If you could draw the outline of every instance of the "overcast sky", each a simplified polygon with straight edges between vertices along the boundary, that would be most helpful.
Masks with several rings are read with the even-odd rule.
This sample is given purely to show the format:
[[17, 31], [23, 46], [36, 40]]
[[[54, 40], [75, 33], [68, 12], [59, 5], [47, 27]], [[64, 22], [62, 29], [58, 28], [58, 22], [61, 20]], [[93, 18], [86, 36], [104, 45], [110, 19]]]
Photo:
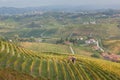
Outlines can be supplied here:
[[34, 7], [45, 6], [54, 5], [52, 6], [57, 5], [70, 5], [77, 6], [75, 5], [79, 6], [83, 5], [81, 6], [86, 5], [120, 5], [120, 0], [0, 0], [0, 7]]

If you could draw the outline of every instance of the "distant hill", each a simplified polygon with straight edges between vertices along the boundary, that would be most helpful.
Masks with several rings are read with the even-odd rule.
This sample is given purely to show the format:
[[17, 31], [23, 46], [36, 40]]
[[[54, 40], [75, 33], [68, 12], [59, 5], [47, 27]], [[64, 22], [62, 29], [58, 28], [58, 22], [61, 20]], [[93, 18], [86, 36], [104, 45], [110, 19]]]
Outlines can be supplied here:
[[[52, 37], [57, 38], [61, 38], [61, 37], [65, 38], [71, 35], [72, 33], [72, 37], [77, 36], [89, 36], [89, 34], [91, 34], [95, 37], [106, 38], [119, 38], [120, 36], [120, 30], [118, 26], [119, 24], [119, 15], [120, 11], [118, 10], [107, 10], [103, 12], [101, 12], [97, 11], [75, 13], [67, 12], [46, 12], [42, 14], [41, 13], [33, 14], [31, 13], [18, 15], [8, 16], [0, 16], [0, 32], [1, 36], [7, 37], [11, 38], [15, 36], [13, 35], [18, 35], [21, 37], [33, 37], [37, 38], [44, 37], [50, 38]], [[17, 11], [16, 8], [13, 10]], [[9, 9], [8, 10], [9, 12]]]
[[115, 10], [119, 10], [119, 5], [115, 5], [114, 7], [114, 5], [109, 7], [107, 5], [106, 9], [104, 5], [103, 7], [101, 6], [97, 6], [97, 7], [92, 5], [82, 6], [69, 6], [71, 5], [67, 6], [62, 5], [60, 6], [49, 6], [35, 7], [30, 7], [22, 8], [8, 7], [0, 7], [0, 15], [12, 15], [19, 14], [23, 14], [30, 13], [28, 14], [33, 13], [48, 12], [48, 11], [52, 12], [50, 11], [57, 12], [75, 12], [90, 11], [97, 11], [95, 10], [102, 11], [109, 10], [110, 9]]
[[3, 15], [11, 15], [20, 14], [31, 13], [35, 11], [37, 11], [41, 12], [43, 10], [40, 8], [21, 8], [7, 7], [1, 7], [0, 10], [0, 14]]

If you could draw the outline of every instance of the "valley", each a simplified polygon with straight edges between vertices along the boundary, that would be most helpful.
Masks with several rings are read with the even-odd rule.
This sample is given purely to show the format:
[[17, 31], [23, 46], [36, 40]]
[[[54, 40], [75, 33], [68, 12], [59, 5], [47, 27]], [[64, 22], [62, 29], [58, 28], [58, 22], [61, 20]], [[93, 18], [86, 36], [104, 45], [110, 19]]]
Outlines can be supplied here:
[[[120, 26], [120, 11], [112, 9], [102, 10], [98, 10], [64, 11], [59, 11], [39, 10], [39, 8], [35, 8], [35, 10], [31, 8], [27, 10], [25, 9], [27, 8], [15, 10], [18, 8], [3, 8], [4, 14], [0, 11], [0, 80], [120, 80]], [[12, 10], [13, 12], [8, 11]]]

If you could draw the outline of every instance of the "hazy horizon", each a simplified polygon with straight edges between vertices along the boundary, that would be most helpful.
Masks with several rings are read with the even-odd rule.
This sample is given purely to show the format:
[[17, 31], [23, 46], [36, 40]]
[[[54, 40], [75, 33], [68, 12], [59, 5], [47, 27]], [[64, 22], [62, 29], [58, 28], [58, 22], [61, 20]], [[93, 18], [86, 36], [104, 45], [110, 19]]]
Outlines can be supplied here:
[[28, 7], [34, 7], [49, 6], [95, 6], [101, 8], [118, 8], [120, 7], [116, 7], [120, 5], [120, 1], [110, 0], [69, 0], [71, 1], [67, 0], [43, 0], [45, 1], [41, 0], [43, 1], [37, 0], [25, 0], [27, 1], [23, 0], [20, 1], [16, 0], [0, 0], [0, 7], [15, 7], [19, 8]]

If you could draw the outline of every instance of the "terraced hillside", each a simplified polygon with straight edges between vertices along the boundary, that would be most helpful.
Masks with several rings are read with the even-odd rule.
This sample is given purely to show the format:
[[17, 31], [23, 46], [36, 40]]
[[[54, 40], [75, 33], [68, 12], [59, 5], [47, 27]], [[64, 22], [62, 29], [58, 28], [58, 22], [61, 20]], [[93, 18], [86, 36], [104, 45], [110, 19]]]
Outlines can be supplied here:
[[[39, 53], [39, 54], [35, 52], [28, 50], [25, 49], [14, 45], [14, 44], [6, 42], [0, 41], [0, 68], [4, 70], [4, 69], [8, 68], [13, 69], [19, 72], [25, 73], [32, 76], [36, 78], [39, 78], [39, 80], [120, 80], [120, 65], [119, 63], [115, 63], [103, 60], [86, 57], [78, 55], [75, 55], [76, 59], [77, 59], [75, 63], [72, 63], [71, 60], [68, 64], [68, 54], [63, 54]], [[28, 80], [30, 79], [25, 79]], [[4, 72], [3, 74], [5, 74]], [[6, 78], [5, 76], [4, 78]]]

